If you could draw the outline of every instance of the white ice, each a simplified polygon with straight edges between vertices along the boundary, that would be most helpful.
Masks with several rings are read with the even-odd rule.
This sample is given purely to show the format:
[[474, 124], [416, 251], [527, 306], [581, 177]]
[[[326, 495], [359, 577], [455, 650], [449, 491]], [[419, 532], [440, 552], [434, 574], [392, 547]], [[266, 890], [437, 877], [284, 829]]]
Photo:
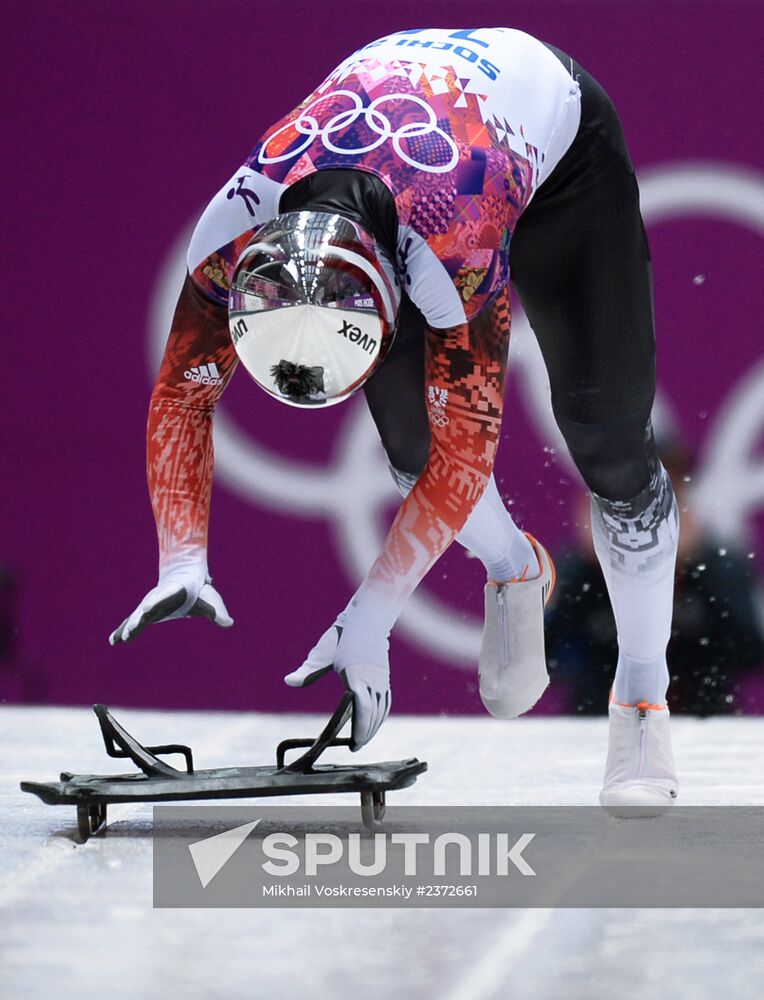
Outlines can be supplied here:
[[[74, 808], [48, 806], [18, 789], [19, 780], [55, 780], [61, 770], [109, 772], [95, 718], [88, 709], [5, 707], [0, 709], [0, 997], [117, 1000], [268, 998], [323, 998], [483, 1000], [505, 997], [539, 1000], [668, 1000], [747, 1000], [760, 996], [764, 979], [764, 921], [760, 910], [628, 910], [624, 909], [434, 910], [289, 909], [152, 910], [151, 806], [109, 806], [109, 831], [81, 846], [74, 843]], [[595, 805], [608, 738], [605, 719], [538, 718], [502, 724], [487, 718], [409, 718], [392, 716], [365, 754], [367, 761], [419, 756], [430, 768], [413, 787], [390, 795], [396, 805]], [[764, 719], [732, 718], [705, 720], [675, 718], [672, 723], [683, 805], [764, 805]], [[315, 717], [220, 713], [166, 713], [128, 710], [116, 713], [132, 733], [150, 743], [189, 742], [201, 767], [268, 762], [279, 739], [316, 733], [323, 720]], [[356, 796], [333, 798], [332, 804], [356, 804]]]

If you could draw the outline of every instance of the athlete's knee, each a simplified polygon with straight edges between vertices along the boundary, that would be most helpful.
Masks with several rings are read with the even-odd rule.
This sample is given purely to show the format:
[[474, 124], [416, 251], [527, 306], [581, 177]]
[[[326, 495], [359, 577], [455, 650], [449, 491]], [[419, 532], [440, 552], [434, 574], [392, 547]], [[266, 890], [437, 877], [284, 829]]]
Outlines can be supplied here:
[[413, 482], [419, 476], [427, 464], [430, 448], [430, 434], [419, 434], [412, 430], [409, 434], [390, 432], [382, 434], [382, 442], [391, 470], [409, 480], [413, 477]]
[[389, 464], [389, 470], [397, 489], [403, 498], [407, 497], [415, 485], [419, 475], [414, 473], [407, 473], [400, 470]]
[[600, 497], [616, 501], [629, 500], [647, 489], [658, 467], [658, 459], [650, 418], [640, 414], [597, 424], [580, 423], [558, 418], [558, 423], [572, 458], [590, 491]]

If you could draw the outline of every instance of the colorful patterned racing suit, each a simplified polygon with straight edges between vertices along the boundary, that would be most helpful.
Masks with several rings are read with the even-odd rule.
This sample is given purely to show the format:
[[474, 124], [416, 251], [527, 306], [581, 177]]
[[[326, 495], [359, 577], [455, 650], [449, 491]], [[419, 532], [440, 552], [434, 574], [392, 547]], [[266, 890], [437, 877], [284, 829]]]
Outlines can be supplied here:
[[508, 257], [511, 235], [522, 212], [574, 140], [580, 117], [579, 86], [565, 67], [541, 42], [513, 29], [418, 29], [397, 33], [367, 45], [342, 62], [306, 100], [269, 129], [201, 217], [188, 250], [189, 274], [176, 313], [150, 409], [148, 432], [148, 477], [160, 545], [160, 573], [185, 560], [205, 560], [213, 460], [211, 431], [213, 411], [237, 364], [224, 312], [235, 262], [258, 227], [278, 214], [284, 192], [319, 171], [361, 171], [378, 178], [393, 197], [398, 228], [384, 250], [406, 294], [422, 313], [427, 325], [425, 392], [432, 440], [427, 464], [399, 511], [380, 554], [348, 609], [347, 640], [352, 646], [352, 615], [362, 613], [365, 628], [385, 640], [408, 596], [465, 523], [490, 477], [499, 438], [509, 335]]

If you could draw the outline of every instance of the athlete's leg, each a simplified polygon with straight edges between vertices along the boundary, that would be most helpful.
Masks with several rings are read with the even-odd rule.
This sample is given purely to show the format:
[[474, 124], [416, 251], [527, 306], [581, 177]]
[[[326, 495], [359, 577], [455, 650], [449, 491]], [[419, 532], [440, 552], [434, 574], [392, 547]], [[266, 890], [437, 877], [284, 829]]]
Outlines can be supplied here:
[[[425, 322], [419, 311], [405, 295], [401, 304], [398, 333], [393, 348], [383, 364], [364, 386], [367, 402], [387, 456], [396, 485], [403, 496], [410, 492], [427, 461], [430, 447], [430, 433], [426, 407], [424, 380]], [[520, 575], [530, 566], [528, 577], [537, 573], [537, 561], [530, 542], [514, 523], [499, 494], [492, 475], [485, 490], [456, 539], [462, 545], [483, 562], [490, 579], [507, 580]]]
[[512, 278], [542, 350], [550, 377], [553, 409], [572, 456], [592, 495], [592, 526], [595, 548], [605, 577], [618, 628], [619, 654], [615, 684], [616, 702], [663, 704], [669, 679], [665, 653], [670, 634], [678, 513], [670, 482], [656, 454], [650, 419], [654, 390], [654, 338], [649, 254], [639, 209], [637, 185], [618, 118], [606, 94], [587, 73], [572, 64], [582, 88], [582, 122], [574, 143], [519, 221], [511, 242]]

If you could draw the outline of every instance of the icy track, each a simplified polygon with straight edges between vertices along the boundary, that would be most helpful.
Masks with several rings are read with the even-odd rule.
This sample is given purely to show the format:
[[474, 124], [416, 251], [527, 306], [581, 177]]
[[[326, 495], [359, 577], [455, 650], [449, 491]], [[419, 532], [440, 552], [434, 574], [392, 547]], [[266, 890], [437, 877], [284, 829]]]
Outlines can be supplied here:
[[[746, 1000], [760, 997], [764, 975], [764, 923], [761, 910], [268, 910], [152, 910], [151, 806], [109, 806], [110, 830], [82, 845], [75, 844], [74, 807], [48, 807], [18, 788], [21, 779], [55, 780], [61, 770], [104, 772], [121, 768], [105, 756], [95, 717], [89, 709], [5, 708], [0, 708], [0, 996], [2, 1000], [107, 998], [117, 1000], [268, 998], [394, 1000], [488, 1000], [494, 998], [545, 1000]], [[431, 769], [412, 788], [390, 795], [391, 804], [446, 805], [595, 805], [606, 751], [606, 720], [548, 718], [499, 723], [487, 718], [390, 718], [362, 760], [420, 757]], [[764, 719], [675, 720], [673, 731], [683, 805], [764, 805]], [[280, 738], [317, 733], [324, 719], [304, 716], [114, 711], [131, 732], [147, 743], [189, 742], [199, 767], [268, 762]], [[333, 798], [331, 804], [358, 803], [354, 796]]]

